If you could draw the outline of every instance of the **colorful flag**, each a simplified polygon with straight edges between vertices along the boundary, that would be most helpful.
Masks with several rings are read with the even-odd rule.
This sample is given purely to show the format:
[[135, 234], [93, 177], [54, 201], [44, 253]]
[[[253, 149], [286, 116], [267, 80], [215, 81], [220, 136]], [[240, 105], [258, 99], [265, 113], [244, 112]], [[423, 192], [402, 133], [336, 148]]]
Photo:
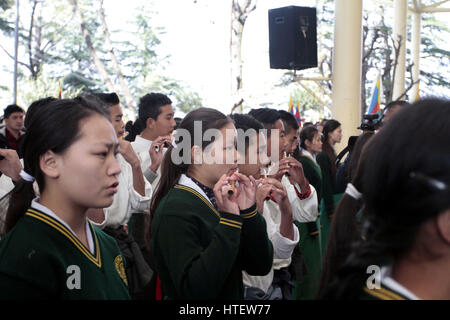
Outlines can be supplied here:
[[379, 74], [377, 78], [376, 83], [373, 89], [372, 94], [371, 102], [368, 111], [369, 114], [374, 114], [381, 110], [380, 108], [381, 92], [381, 74]]
[[300, 127], [301, 125], [301, 121], [302, 123], [301, 116], [299, 109], [299, 102], [297, 101], [295, 116], [296, 119], [299, 125]]
[[293, 115], [295, 115], [294, 110], [294, 108], [293, 99], [291, 95], [289, 101], [288, 112], [289, 112]]

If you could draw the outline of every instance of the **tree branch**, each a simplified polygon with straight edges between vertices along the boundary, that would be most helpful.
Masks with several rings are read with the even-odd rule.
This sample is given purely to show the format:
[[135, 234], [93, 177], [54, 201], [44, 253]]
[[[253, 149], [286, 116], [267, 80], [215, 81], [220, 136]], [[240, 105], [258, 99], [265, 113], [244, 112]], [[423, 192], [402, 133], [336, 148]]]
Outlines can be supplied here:
[[[15, 59], [13, 55], [11, 55], [0, 43], [0, 48], [13, 60]], [[19, 61], [17, 61], [18, 63], [19, 64], [24, 66], [31, 71], [29, 65], [23, 62]]]

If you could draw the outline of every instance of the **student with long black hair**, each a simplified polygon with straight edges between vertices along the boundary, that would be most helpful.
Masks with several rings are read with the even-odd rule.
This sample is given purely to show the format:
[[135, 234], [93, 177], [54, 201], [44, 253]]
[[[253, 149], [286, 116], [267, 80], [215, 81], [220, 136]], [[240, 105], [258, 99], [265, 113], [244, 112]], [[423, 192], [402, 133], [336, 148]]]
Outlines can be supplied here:
[[333, 279], [337, 271], [345, 262], [348, 257], [352, 252], [352, 244], [361, 237], [362, 201], [362, 195], [358, 190], [362, 190], [362, 180], [364, 165], [367, 159], [364, 152], [364, 147], [370, 140], [374, 136], [374, 132], [366, 132], [358, 137], [349, 161], [348, 175], [350, 180], [346, 187], [346, 191], [337, 205], [331, 225], [330, 230], [330, 235], [324, 260], [323, 271], [319, 286], [318, 299], [322, 296], [324, 288], [326, 288], [330, 279]]
[[336, 176], [337, 170], [335, 162], [336, 160], [336, 153], [334, 149], [334, 145], [340, 142], [342, 137], [342, 130], [341, 125], [337, 120], [332, 119], [327, 120], [323, 128], [322, 145], [322, 152], [317, 153], [316, 160], [321, 169], [322, 175], [322, 201], [320, 204], [320, 209], [321, 215], [320, 219], [321, 223], [321, 237], [322, 255], [324, 255], [326, 251], [326, 247], [328, 242], [330, 226], [336, 203], [340, 200], [341, 194], [336, 194]]
[[[169, 299], [243, 299], [244, 293], [242, 278], [242, 271], [255, 275], [265, 275], [270, 271], [272, 264], [273, 250], [267, 234], [264, 218], [257, 212], [255, 199], [257, 183], [255, 179], [233, 171], [237, 168], [236, 130], [230, 118], [218, 111], [206, 107], [189, 112], [177, 128], [176, 147], [170, 145], [162, 162], [160, 183], [152, 201], [151, 212], [153, 216], [151, 224], [151, 251], [155, 258], [157, 271], [159, 275], [164, 296]], [[234, 193], [228, 194], [234, 183]], [[215, 135], [207, 137], [212, 131]]]
[[[126, 276], [124, 270], [123, 259], [115, 240], [90, 224], [86, 216], [87, 208], [104, 208], [111, 204], [118, 185], [117, 176], [121, 170], [115, 158], [118, 147], [117, 137], [111, 124], [103, 109], [94, 105], [86, 105], [74, 100], [59, 100], [43, 105], [31, 120], [24, 138], [24, 167], [20, 174], [21, 179], [17, 182], [9, 197], [9, 204], [4, 228], [1, 232], [6, 235], [0, 242], [0, 299], [129, 299]], [[39, 187], [40, 196], [36, 198], [32, 185], [35, 179]]]
[[[299, 245], [304, 255], [308, 272], [301, 281], [296, 284], [295, 296], [299, 300], [307, 300], [315, 298], [318, 289], [322, 268], [322, 257], [320, 233], [320, 214], [316, 221], [305, 223], [295, 223], [299, 228], [301, 234], [304, 235], [301, 239]], [[321, 135], [319, 131], [315, 126], [310, 125], [303, 128], [300, 133], [300, 148], [297, 148], [298, 151], [294, 152], [294, 157], [302, 164], [305, 175], [309, 182], [313, 185], [317, 192], [317, 200], [320, 204], [322, 197], [322, 174], [320, 166], [317, 164], [316, 157], [322, 150], [322, 146]]]
[[372, 138], [365, 151], [366, 162], [362, 179], [361, 193], [364, 206], [363, 230], [361, 239], [356, 242], [352, 253], [331, 283], [326, 289], [322, 297], [326, 299], [450, 299], [450, 147], [450, 100], [424, 99], [399, 112], [392, 117], [383, 129]]

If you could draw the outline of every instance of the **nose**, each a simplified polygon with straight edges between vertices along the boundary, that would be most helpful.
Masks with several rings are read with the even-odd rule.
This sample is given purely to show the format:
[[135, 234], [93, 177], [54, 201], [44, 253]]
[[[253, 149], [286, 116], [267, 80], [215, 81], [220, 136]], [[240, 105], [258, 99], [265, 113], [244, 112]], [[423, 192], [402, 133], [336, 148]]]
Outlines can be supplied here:
[[119, 164], [115, 156], [111, 156], [111, 160], [109, 165], [108, 168], [107, 172], [108, 176], [116, 176], [121, 173], [121, 169]]

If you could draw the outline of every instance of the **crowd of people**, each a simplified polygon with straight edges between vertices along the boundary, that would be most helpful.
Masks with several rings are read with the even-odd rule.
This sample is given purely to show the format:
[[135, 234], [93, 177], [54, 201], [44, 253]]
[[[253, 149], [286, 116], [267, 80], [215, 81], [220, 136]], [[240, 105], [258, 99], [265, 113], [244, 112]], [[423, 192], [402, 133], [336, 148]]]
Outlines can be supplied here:
[[393, 101], [386, 106], [378, 122], [360, 127], [362, 134], [351, 138], [345, 152], [337, 153], [334, 146], [341, 141], [344, 128], [334, 119], [300, 125], [290, 112], [266, 108], [254, 108], [247, 114], [226, 114], [211, 108], [194, 109], [182, 119], [175, 118], [171, 98], [161, 93], [149, 93], [139, 99], [137, 121], [124, 124], [120, 99], [116, 93], [92, 93], [69, 99], [44, 98], [33, 102], [26, 110], [14, 104], [4, 108], [4, 126], [0, 128], [0, 299], [269, 300], [353, 299], [450, 299], [450, 101], [443, 99], [423, 99], [411, 105], [403, 101]]

